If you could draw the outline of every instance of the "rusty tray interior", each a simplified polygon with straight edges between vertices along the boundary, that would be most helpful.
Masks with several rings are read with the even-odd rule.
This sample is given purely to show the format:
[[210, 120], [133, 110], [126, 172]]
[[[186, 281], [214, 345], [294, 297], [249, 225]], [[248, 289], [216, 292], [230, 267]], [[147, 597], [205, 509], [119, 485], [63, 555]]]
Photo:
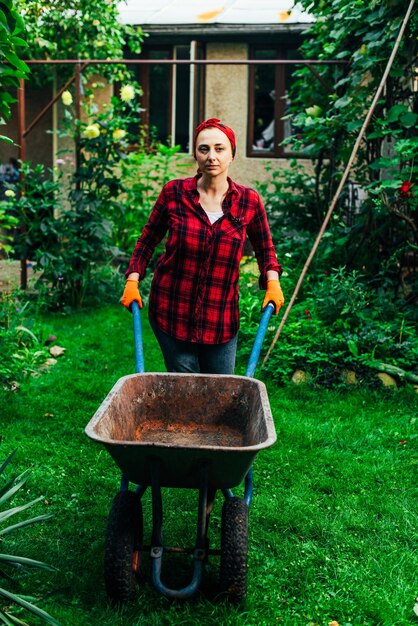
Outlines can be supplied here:
[[[164, 484], [193, 483], [193, 477], [186, 478], [186, 474], [196, 473], [196, 467], [204, 458], [212, 468], [212, 481], [226, 482], [221, 477], [221, 473], [245, 474], [258, 450], [272, 445], [276, 437], [265, 387], [261, 382], [247, 377], [189, 374], [146, 373], [122, 377], [115, 385], [87, 426], [86, 433], [89, 437], [104, 444], [119, 466], [129, 479], [135, 482], [150, 482], [147, 466], [150, 458], [158, 457], [163, 470], [163, 480]], [[239, 458], [235, 453], [231, 459], [229, 453], [240, 452]]]

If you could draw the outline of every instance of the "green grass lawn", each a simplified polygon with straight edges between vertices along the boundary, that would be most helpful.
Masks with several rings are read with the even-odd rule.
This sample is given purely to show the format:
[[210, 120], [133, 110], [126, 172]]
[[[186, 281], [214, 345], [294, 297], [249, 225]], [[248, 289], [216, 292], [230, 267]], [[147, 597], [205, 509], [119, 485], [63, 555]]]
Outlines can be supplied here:
[[[38, 604], [67, 626], [196, 625], [274, 624], [327, 626], [332, 619], [345, 624], [398, 626], [418, 623], [412, 610], [418, 593], [417, 478], [416, 436], [418, 396], [413, 389], [334, 391], [291, 386], [283, 388], [266, 381], [279, 439], [273, 448], [259, 454], [254, 465], [254, 498], [250, 513], [248, 597], [244, 607], [234, 607], [216, 597], [218, 558], [211, 557], [200, 594], [189, 602], [170, 602], [155, 592], [147, 575], [133, 601], [122, 609], [110, 605], [105, 596], [102, 575], [105, 527], [110, 504], [119, 486], [119, 471], [105, 450], [87, 439], [83, 429], [118, 377], [134, 371], [131, 319], [123, 308], [110, 306], [97, 310], [85, 311], [66, 317], [49, 317], [46, 322], [67, 352], [47, 374], [25, 381], [17, 393], [1, 392], [1, 460], [17, 446], [16, 469], [33, 468], [26, 494], [28, 499], [44, 495], [35, 512], [55, 514], [52, 519], [3, 538], [0, 550], [43, 560], [58, 568], [56, 572], [38, 571], [19, 573], [15, 583], [0, 581], [0, 585], [37, 598]], [[196, 523], [197, 491], [174, 489], [164, 491], [165, 535], [168, 544], [193, 544]], [[143, 318], [146, 371], [164, 371], [163, 363], [147, 321]], [[222, 497], [217, 497], [209, 531], [212, 547], [219, 546]], [[168, 579], [189, 574], [183, 557], [165, 560]], [[146, 542], [150, 528], [150, 493], [144, 495]], [[32, 625], [41, 623], [21, 614]]]

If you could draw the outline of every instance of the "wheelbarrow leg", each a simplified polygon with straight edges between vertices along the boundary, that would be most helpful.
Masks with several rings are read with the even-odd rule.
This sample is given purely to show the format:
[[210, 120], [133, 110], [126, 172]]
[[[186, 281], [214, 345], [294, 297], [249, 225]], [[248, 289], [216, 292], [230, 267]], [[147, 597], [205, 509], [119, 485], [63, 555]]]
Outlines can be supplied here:
[[194, 595], [198, 589], [202, 581], [207, 529], [207, 523], [213, 501], [208, 505], [208, 487], [207, 472], [205, 468], [202, 472], [201, 485], [199, 489], [198, 523], [196, 541], [193, 559], [194, 559], [192, 580], [188, 585], [178, 590], [169, 588], [163, 584], [161, 580], [162, 560], [164, 548], [162, 538], [162, 503], [160, 481], [159, 483], [158, 461], [153, 465], [152, 474], [152, 499], [153, 521], [151, 556], [152, 560], [152, 581], [157, 591], [166, 597], [177, 599], [187, 599]]
[[[252, 468], [250, 468], [245, 477], [244, 490], [244, 495], [243, 499], [249, 509], [252, 501], [253, 491]], [[235, 497], [233, 491], [230, 489], [222, 489], [222, 492], [226, 500], [231, 499]]]

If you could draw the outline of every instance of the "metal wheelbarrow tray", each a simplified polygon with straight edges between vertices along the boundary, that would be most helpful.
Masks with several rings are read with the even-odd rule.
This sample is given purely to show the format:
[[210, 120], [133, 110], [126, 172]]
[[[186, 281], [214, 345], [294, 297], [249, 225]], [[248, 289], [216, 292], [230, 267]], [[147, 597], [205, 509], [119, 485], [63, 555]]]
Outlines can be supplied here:
[[276, 436], [265, 384], [246, 376], [197, 374], [141, 373], [122, 377], [118, 380], [86, 427], [87, 436], [104, 445], [126, 478], [133, 483], [147, 486], [152, 484], [152, 475], [157, 469], [159, 482], [162, 487], [186, 487], [199, 488], [202, 465], [207, 467], [207, 486], [218, 489], [228, 489], [239, 485], [248, 473], [257, 452], [274, 444]]

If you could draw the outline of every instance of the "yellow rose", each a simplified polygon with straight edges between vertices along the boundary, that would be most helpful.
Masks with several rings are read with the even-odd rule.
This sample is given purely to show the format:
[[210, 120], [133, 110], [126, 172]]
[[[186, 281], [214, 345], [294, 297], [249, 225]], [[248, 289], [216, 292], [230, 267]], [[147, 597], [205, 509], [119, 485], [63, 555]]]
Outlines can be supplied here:
[[67, 90], [63, 92], [61, 96], [62, 103], [66, 106], [68, 106], [72, 104], [73, 100], [72, 94]]
[[320, 116], [322, 112], [322, 108], [317, 105], [313, 105], [305, 109], [306, 112], [309, 117], [316, 118]]
[[88, 139], [92, 139], [97, 138], [100, 134], [100, 129], [99, 124], [95, 123], [87, 126], [83, 132], [82, 135]]
[[135, 91], [133, 86], [128, 84], [123, 86], [122, 86], [120, 90], [120, 97], [123, 102], [129, 102], [133, 99], [135, 95]]
[[10, 198], [15, 197], [16, 194], [15, 193], [12, 189], [7, 189], [4, 193], [5, 196]]
[[114, 141], [116, 142], [120, 141], [125, 137], [126, 133], [126, 131], [122, 129], [117, 129], [113, 131], [112, 136]]

